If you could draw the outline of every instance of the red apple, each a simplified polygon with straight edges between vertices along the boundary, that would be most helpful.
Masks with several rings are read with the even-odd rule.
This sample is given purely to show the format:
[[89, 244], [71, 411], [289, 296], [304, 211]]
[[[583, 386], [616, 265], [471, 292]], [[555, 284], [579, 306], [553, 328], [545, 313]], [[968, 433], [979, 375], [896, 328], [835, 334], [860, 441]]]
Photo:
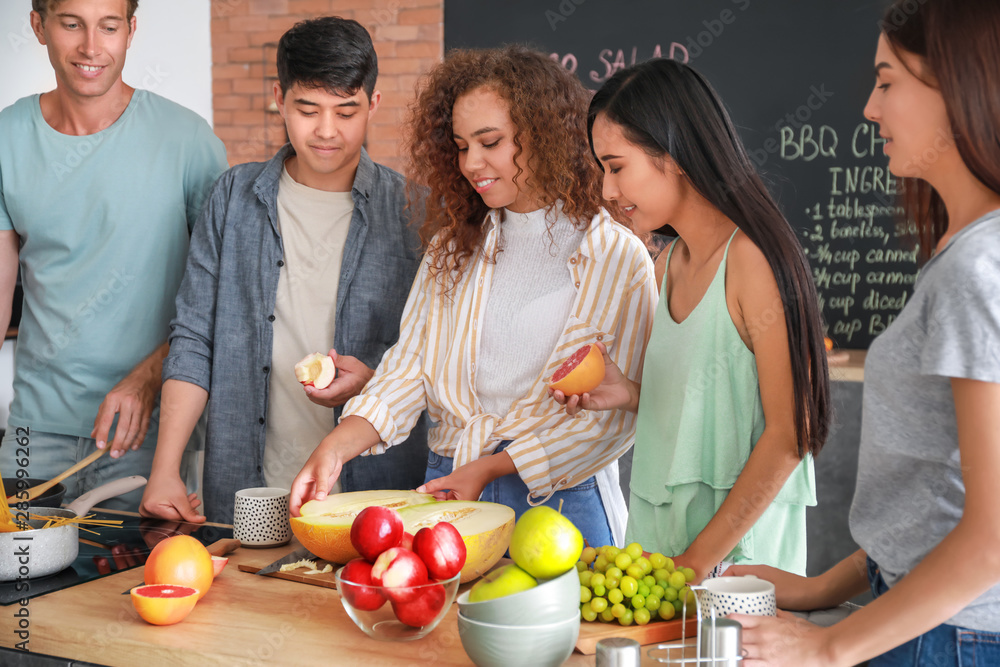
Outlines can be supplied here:
[[371, 574], [373, 582], [386, 588], [385, 595], [394, 602], [409, 602], [421, 594], [423, 590], [408, 588], [425, 584], [429, 581], [426, 567], [421, 559], [412, 551], [398, 547], [393, 547], [382, 553], [376, 560], [372, 567]]
[[408, 532], [409, 531], [404, 531], [400, 544], [398, 546], [408, 549], [413, 550], [413, 541], [414, 535]]
[[364, 509], [356, 516], [351, 526], [350, 537], [351, 543], [361, 556], [372, 563], [385, 551], [399, 545], [404, 531], [402, 518], [398, 512], [390, 508], [376, 506], [372, 506]]
[[439, 584], [420, 589], [418, 595], [412, 600], [405, 602], [392, 602], [392, 608], [398, 620], [407, 625], [414, 627], [420, 627], [430, 624], [442, 610], [447, 596], [443, 585]]
[[[371, 575], [372, 565], [362, 558], [357, 558], [348, 562], [341, 573], [341, 579], [344, 584], [340, 592], [354, 608], [365, 611], [374, 611], [378, 609], [386, 602], [386, 598], [377, 588], [373, 587], [374, 582]], [[352, 583], [357, 585], [348, 585], [348, 582]]]
[[466, 561], [466, 546], [460, 533], [452, 524], [445, 522], [439, 522], [435, 526], [421, 528], [413, 538], [413, 551], [419, 556], [426, 566], [430, 576], [437, 580], [444, 580], [452, 578], [462, 570]]

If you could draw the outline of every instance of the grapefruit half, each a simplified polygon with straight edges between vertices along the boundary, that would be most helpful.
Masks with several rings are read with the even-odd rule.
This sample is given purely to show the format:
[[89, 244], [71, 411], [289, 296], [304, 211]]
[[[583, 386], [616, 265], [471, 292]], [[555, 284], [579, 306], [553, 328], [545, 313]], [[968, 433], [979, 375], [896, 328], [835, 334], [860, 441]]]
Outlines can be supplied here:
[[553, 390], [560, 390], [565, 396], [577, 395], [589, 392], [596, 388], [604, 378], [605, 372], [605, 366], [602, 353], [596, 344], [588, 344], [575, 351], [555, 372], [550, 380], [549, 387]]
[[181, 621], [192, 611], [199, 598], [200, 594], [198, 590], [190, 587], [165, 584], [140, 585], [130, 590], [130, 597], [137, 612], [142, 619], [151, 624], [158, 625], [170, 625]]

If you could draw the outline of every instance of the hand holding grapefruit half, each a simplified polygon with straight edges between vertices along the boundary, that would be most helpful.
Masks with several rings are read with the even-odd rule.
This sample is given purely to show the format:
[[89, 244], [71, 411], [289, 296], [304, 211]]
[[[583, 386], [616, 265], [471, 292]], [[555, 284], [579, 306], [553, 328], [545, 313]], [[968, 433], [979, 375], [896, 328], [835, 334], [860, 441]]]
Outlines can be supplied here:
[[592, 391], [601, 383], [605, 375], [605, 363], [599, 347], [595, 344], [588, 344], [575, 351], [555, 372], [550, 380], [549, 387], [554, 391], [561, 391], [565, 396], [579, 395]]

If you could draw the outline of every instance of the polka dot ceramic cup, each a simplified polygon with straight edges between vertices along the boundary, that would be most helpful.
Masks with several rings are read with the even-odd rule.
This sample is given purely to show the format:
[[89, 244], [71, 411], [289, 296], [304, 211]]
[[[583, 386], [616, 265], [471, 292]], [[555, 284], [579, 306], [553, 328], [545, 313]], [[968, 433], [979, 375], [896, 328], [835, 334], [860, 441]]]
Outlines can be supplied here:
[[698, 593], [702, 614], [707, 614], [714, 605], [717, 615], [740, 614], [771, 616], [776, 616], [775, 588], [772, 583], [751, 575], [746, 575], [741, 577], [718, 577], [704, 580]]
[[240, 541], [242, 546], [257, 547], [270, 547], [282, 545], [290, 541], [292, 535], [289, 516], [289, 506], [290, 490], [271, 487], [246, 488], [235, 493], [234, 537]]

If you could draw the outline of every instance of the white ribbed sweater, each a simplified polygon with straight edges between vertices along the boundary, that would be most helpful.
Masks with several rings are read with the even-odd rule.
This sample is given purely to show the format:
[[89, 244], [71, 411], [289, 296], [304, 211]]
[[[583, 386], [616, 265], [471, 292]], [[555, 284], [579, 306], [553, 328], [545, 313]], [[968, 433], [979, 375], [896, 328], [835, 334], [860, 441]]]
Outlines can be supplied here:
[[566, 324], [576, 293], [567, 264], [570, 256], [580, 244], [586, 231], [576, 229], [557, 204], [547, 219], [556, 219], [549, 234], [545, 208], [524, 214], [504, 210], [505, 219], [500, 226], [500, 247], [489, 293], [479, 347], [476, 391], [484, 411], [503, 418], [514, 402], [526, 394], [545, 367]]

